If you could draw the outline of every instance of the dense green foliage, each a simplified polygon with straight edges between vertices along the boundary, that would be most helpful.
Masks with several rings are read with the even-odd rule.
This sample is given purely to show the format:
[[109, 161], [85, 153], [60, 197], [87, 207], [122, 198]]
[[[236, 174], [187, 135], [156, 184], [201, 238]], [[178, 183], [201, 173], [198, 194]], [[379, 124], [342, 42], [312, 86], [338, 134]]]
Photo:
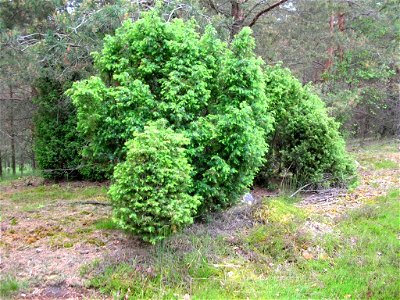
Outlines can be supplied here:
[[[209, 211], [228, 207], [236, 202], [251, 185], [256, 174], [262, 165], [270, 177], [278, 177], [281, 170], [292, 173], [298, 184], [307, 182], [315, 183], [329, 176], [329, 183], [340, 183], [352, 174], [351, 164], [345, 152], [343, 139], [339, 136], [337, 123], [327, 116], [325, 107], [320, 99], [303, 86], [287, 71], [278, 67], [268, 69], [263, 73], [261, 60], [255, 57], [253, 50], [255, 45], [250, 29], [244, 28], [235, 38], [229, 46], [218, 39], [214, 28], [208, 27], [203, 35], [198, 34], [194, 21], [186, 23], [179, 19], [169, 22], [163, 21], [155, 10], [146, 14], [136, 22], [126, 21], [114, 36], [107, 36], [101, 53], [94, 53], [95, 65], [100, 74], [76, 83], [68, 92], [77, 109], [78, 129], [87, 142], [82, 152], [85, 157], [109, 166], [109, 172], [118, 164], [114, 174], [114, 182], [110, 194], [114, 202], [116, 217], [122, 227], [141, 235], [145, 239], [153, 242], [164, 237], [180, 225], [190, 223], [193, 215], [205, 217]], [[165, 126], [186, 138], [189, 142], [175, 145], [186, 148], [187, 161], [182, 158], [182, 169], [190, 169], [188, 187], [170, 192], [184, 194], [189, 208], [182, 214], [175, 208], [175, 216], [158, 218], [159, 211], [154, 211], [153, 203], [163, 203], [166, 194], [154, 181], [158, 180], [175, 182], [176, 178], [164, 178], [154, 170], [175, 159], [167, 153], [168, 161], [161, 161], [153, 152], [145, 161], [137, 155], [159, 148], [165, 141], [150, 137], [157, 132], [169, 139], [169, 133], [150, 127], [143, 132], [146, 123], [164, 118]], [[191, 205], [196, 202], [189, 199], [202, 199], [201, 206]], [[272, 143], [272, 149], [267, 156], [268, 143]], [[142, 189], [147, 192], [139, 197], [137, 193]], [[273, 114], [276, 118], [274, 130], [272, 130]], [[155, 139], [153, 145], [145, 137]], [[175, 161], [174, 169], [181, 163]], [[136, 142], [129, 142], [134, 135]], [[143, 218], [147, 214], [153, 217]]]
[[140, 236], [145, 240], [153, 243], [176, 231], [184, 226], [193, 222], [193, 217], [200, 202], [200, 198], [189, 194], [192, 188], [192, 181], [191, 176], [192, 168], [188, 162], [186, 151], [183, 147], [189, 143], [188, 139], [169, 128], [165, 128], [165, 123], [161, 120], [156, 123], [152, 123], [141, 133], [135, 133], [133, 139], [127, 142], [128, 151], [126, 160], [116, 166], [114, 173], [114, 182], [109, 191], [115, 207], [114, 214], [120, 227]]
[[299, 185], [324, 182], [324, 184], [336, 184], [346, 182], [355, 172], [354, 166], [345, 149], [345, 143], [339, 132], [339, 124], [327, 115], [325, 106], [321, 99], [311, 91], [310, 86], [304, 86], [292, 75], [290, 71], [279, 66], [266, 68], [265, 74], [266, 90], [266, 96], [272, 100], [270, 108], [275, 118], [275, 130], [269, 142], [271, 146], [267, 159], [268, 163], [264, 171], [270, 176], [275, 177], [291, 175], [293, 185]]
[[34, 139], [35, 142], [34, 149], [38, 166], [45, 178], [52, 179], [63, 179], [61, 178], [74, 179], [81, 178], [93, 180], [102, 180], [108, 176], [106, 171], [110, 169], [109, 164], [105, 163], [101, 164], [90, 156], [82, 157], [81, 149], [85, 143], [85, 141], [77, 129], [77, 121], [76, 110], [69, 98], [64, 95], [65, 86], [70, 86], [70, 83], [63, 84], [49, 78], [40, 78], [35, 83], [35, 89], [37, 94], [34, 101], [37, 106], [37, 110], [34, 121], [35, 128]]
[[74, 111], [75, 109], [68, 99], [62, 95], [62, 86], [57, 82], [52, 81], [49, 79], [43, 78], [35, 83], [38, 94], [34, 101], [38, 107], [35, 120], [35, 149], [36, 159], [39, 167], [43, 172], [44, 178], [61, 178], [67, 175], [70, 178], [78, 177], [79, 173], [77, 168], [81, 162], [79, 152], [79, 148], [83, 141], [79, 136], [76, 127], [76, 119]]
[[[399, 19], [396, 10], [398, 4], [396, 0], [329, 1], [317, 0], [279, 1], [280, 5], [269, 8], [269, 1], [251, 0], [242, 3], [217, 0], [205, 1], [161, 1], [156, 5], [154, 1], [131, 1], [121, 0], [103, 1], [81, 0], [77, 1], [49, 0], [26, 1], [16, 0], [0, 2], [0, 98], [0, 139], [5, 141], [0, 146], [0, 161], [5, 169], [11, 165], [14, 173], [19, 164], [21, 172], [28, 163], [34, 169], [36, 165], [33, 144], [35, 107], [31, 93], [37, 80], [42, 78], [61, 85], [59, 96], [69, 87], [69, 82], [95, 74], [91, 52], [101, 50], [105, 34], [113, 35], [125, 20], [137, 20], [143, 12], [156, 6], [160, 16], [168, 23], [175, 19], [187, 20], [196, 19], [195, 31], [206, 34], [182, 43], [171, 37], [180, 34], [183, 41], [186, 33], [194, 30], [171, 32], [171, 24], [160, 30], [146, 30], [136, 33], [131, 39], [142, 43], [128, 47], [123, 46], [124, 38], [112, 39], [109, 49], [99, 54], [97, 66], [103, 71], [102, 78], [107, 86], [113, 82], [117, 85], [119, 81], [113, 79], [113, 58], [117, 62], [116, 67], [121, 68], [125, 62], [140, 61], [140, 68], [132, 73], [145, 80], [158, 106], [160, 97], [165, 97], [159, 110], [179, 126], [185, 127], [197, 118], [196, 114], [202, 109], [205, 115], [221, 113], [221, 104], [243, 94], [225, 86], [231, 83], [240, 88], [247, 78], [256, 83], [251, 76], [227, 83], [227, 79], [247, 64], [235, 58], [236, 49], [228, 56], [225, 44], [214, 38], [215, 34], [205, 24], [213, 24], [222, 40], [235, 43], [233, 36], [246, 26], [252, 27], [257, 44], [256, 52], [270, 65], [280, 61], [303, 83], [311, 82], [327, 106], [329, 114], [341, 123], [340, 130], [348, 137], [354, 136], [362, 138], [392, 136], [399, 132], [398, 82], [400, 74], [397, 57], [399, 37]], [[124, 156], [124, 141], [109, 140], [110, 144], [95, 156], [92, 149], [85, 148], [83, 166], [93, 164], [98, 171], [83, 172], [87, 178], [95, 179], [112, 173], [106, 166]], [[150, 53], [146, 46], [159, 32], [160, 49], [157, 43], [153, 43], [154, 56], [148, 56], [146, 61], [137, 58]], [[55, 145], [54, 136], [43, 130], [38, 130], [35, 137], [44, 140], [52, 136], [51, 144]], [[72, 124], [77, 119], [73, 109], [64, 116], [64, 123]], [[55, 102], [58, 111], [65, 111], [65, 106], [70, 106], [68, 98]], [[62, 144], [74, 130], [68, 125], [71, 129], [62, 130], [58, 144]], [[248, 103], [252, 108], [258, 125], [262, 124], [253, 104]], [[76, 165], [76, 161], [63, 161], [65, 165]], [[150, 73], [158, 87], [150, 83]], [[44, 98], [36, 102], [45, 106]], [[180, 97], [179, 103], [170, 99]], [[122, 145], [122, 151], [113, 152]], [[194, 93], [198, 99], [193, 98], [189, 93]], [[180, 81], [183, 76], [190, 80]], [[193, 47], [192, 42], [201, 44]]]
[[77, 108], [78, 129], [89, 142], [83, 154], [114, 164], [126, 160], [127, 142], [135, 132], [141, 132], [146, 122], [163, 118], [172, 129], [185, 135], [191, 141], [187, 147], [190, 163], [193, 167], [192, 175], [194, 187], [193, 194], [204, 198], [199, 213], [226, 207], [236, 202], [251, 184], [267, 150], [266, 135], [270, 130], [271, 122], [266, 110], [267, 101], [265, 97], [261, 62], [253, 54], [254, 42], [249, 29], [244, 30], [238, 35], [230, 48], [216, 37], [215, 31], [209, 26], [202, 36], [198, 35], [195, 22], [185, 23], [180, 19], [165, 23], [153, 10], [135, 23], [127, 20], [114, 36], [107, 36], [102, 52], [94, 54], [96, 66], [100, 74], [87, 80], [75, 83], [69, 94]]
[[[0, 3], [0, 74], [1, 98], [5, 98], [2, 91], [5, 83], [9, 82], [11, 94], [7, 95], [7, 108], [12, 106], [15, 122], [9, 125], [8, 134], [15, 135], [14, 146], [10, 147], [12, 151], [8, 155], [19, 161], [21, 165], [26, 164], [28, 156], [33, 169], [36, 165], [34, 158], [45, 177], [54, 179], [82, 177], [93, 180], [103, 179], [107, 173], [108, 167], [102, 162], [87, 156], [82, 159], [80, 151], [85, 142], [76, 129], [76, 110], [69, 97], [64, 96], [64, 91], [71, 86], [71, 82], [88, 77], [93, 71], [93, 60], [89, 53], [101, 47], [105, 34], [114, 32], [115, 28], [119, 27], [124, 17], [130, 10], [123, 1], [100, 1], [83, 0], [77, 1], [40, 0], [36, 1], [4, 1]], [[0, 116], [0, 135], [2, 135], [4, 123], [3, 116]], [[9, 143], [4, 143], [0, 148], [0, 157], [2, 151]], [[5, 111], [1, 102], [0, 112]], [[31, 154], [33, 145], [35, 154]]]
[[218, 53], [218, 47], [213, 49], [211, 43], [217, 45], [211, 29], [203, 38], [206, 49], [211, 49], [212, 57], [216, 63], [213, 71], [215, 76], [209, 85], [212, 87], [210, 100], [207, 109], [210, 113], [193, 123], [188, 133], [192, 140], [193, 165], [195, 166], [195, 184], [196, 190], [204, 199], [202, 212], [228, 207], [237, 200], [252, 183], [255, 175], [264, 162], [263, 157], [268, 148], [266, 141], [267, 134], [271, 131], [272, 119], [267, 112], [268, 101], [264, 93], [264, 83], [260, 60], [256, 59], [253, 53], [254, 42], [249, 29], [245, 28], [236, 37], [231, 46], [232, 51], [225, 50], [225, 55]]

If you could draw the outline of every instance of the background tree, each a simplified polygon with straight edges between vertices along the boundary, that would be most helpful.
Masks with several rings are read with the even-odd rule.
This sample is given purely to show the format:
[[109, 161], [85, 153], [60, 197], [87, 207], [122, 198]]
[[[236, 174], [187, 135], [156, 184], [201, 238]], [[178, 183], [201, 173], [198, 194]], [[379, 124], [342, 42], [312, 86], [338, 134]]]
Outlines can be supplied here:
[[290, 68], [297, 77], [304, 83], [312, 82], [317, 88], [322, 98], [327, 104], [331, 114], [339, 120], [344, 131], [351, 136], [360, 137], [390, 135], [398, 134], [398, 126], [395, 120], [399, 115], [399, 107], [393, 95], [397, 93], [393, 84], [399, 77], [396, 47], [399, 41], [398, 29], [400, 20], [395, 13], [396, 1], [308, 1], [298, 0], [289, 2], [278, 10], [271, 11], [268, 18], [263, 18], [253, 27], [257, 42], [257, 52], [269, 65], [282, 61], [284, 66]]
[[251, 28], [265, 15], [275, 9], [277, 9], [287, 3], [291, 4], [291, 1], [287, 0], [263, 1], [265, 0], [231, 0], [227, 1], [205, 0], [200, 2], [208, 11], [211, 14], [222, 16], [225, 20], [225, 25], [229, 32], [229, 37], [231, 41], [235, 35], [240, 32], [241, 29], [246, 26]]
[[[7, 75], [3, 72], [5, 81], [17, 83], [21, 86], [26, 86], [32, 89], [31, 97], [38, 109], [34, 122], [35, 148], [39, 167], [43, 170], [46, 177], [55, 178], [66, 176], [77, 176], [80, 172], [89, 178], [98, 178], [92, 167], [83, 167], [79, 151], [82, 145], [76, 130], [76, 115], [69, 98], [64, 96], [64, 91], [70, 87], [71, 82], [92, 73], [92, 61], [90, 53], [102, 44], [102, 40], [105, 34], [112, 33], [114, 29], [120, 25], [130, 7], [125, 5], [125, 1], [106, 1], [97, 3], [92, 1], [67, 2], [59, 1], [9, 1], [0, 7], [0, 12], [2, 28], [2, 53], [9, 53], [9, 57], [26, 58], [27, 69], [13, 67], [11, 59], [5, 57], [1, 60], [4, 64], [3, 70], [10, 69], [14, 72]], [[69, 145], [61, 148], [60, 145]]]
[[284, 67], [290, 68], [303, 83], [312, 82], [317, 87], [322, 99], [326, 102], [332, 116], [338, 119], [342, 125], [340, 129], [350, 136], [359, 137], [393, 135], [400, 131], [395, 119], [399, 117], [400, 111], [398, 103], [393, 96], [396, 95], [396, 88], [393, 84], [399, 77], [396, 46], [399, 42], [399, 18], [395, 13], [398, 3], [392, 0], [381, 1], [359, 0], [324, 1], [320, 0], [311, 1], [303, 0], [275, 1], [207, 1], [199, 1], [218, 26], [220, 34], [228, 39], [244, 26], [252, 26], [257, 43], [256, 52], [269, 64], [275, 64], [281, 61]]
[[29, 59], [30, 57], [24, 55], [15, 49], [12, 40], [6, 33], [2, 32], [1, 36], [5, 43], [0, 45], [0, 134], [2, 138], [2, 143], [0, 144], [3, 168], [15, 175], [17, 171], [17, 164], [22, 172], [27, 162], [34, 168], [35, 162], [32, 150], [32, 117], [34, 113], [34, 106], [31, 100], [32, 96], [31, 86], [27, 83], [31, 78]]

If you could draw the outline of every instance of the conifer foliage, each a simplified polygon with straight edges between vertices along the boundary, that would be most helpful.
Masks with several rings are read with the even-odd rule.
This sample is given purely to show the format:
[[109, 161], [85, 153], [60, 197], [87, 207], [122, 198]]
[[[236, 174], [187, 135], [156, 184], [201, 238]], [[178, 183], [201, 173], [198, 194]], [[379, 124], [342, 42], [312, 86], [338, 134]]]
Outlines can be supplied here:
[[163, 119], [145, 126], [144, 132], [137, 132], [133, 134], [133, 138], [127, 142], [128, 151], [126, 160], [115, 167], [114, 174], [114, 182], [109, 191], [113, 198], [116, 218], [120, 227], [139, 235], [146, 241], [154, 243], [170, 233], [175, 232], [184, 226], [193, 222], [193, 215], [200, 203], [200, 196], [190, 194], [192, 187], [192, 180], [191, 175], [192, 169], [185, 154], [187, 150], [183, 147], [190, 142], [183, 134], [176, 133], [170, 128], [166, 128]]
[[345, 149], [345, 142], [339, 132], [339, 124], [332, 118], [328, 116], [326, 108], [322, 100], [314, 93], [309, 86], [304, 86], [291, 74], [290, 70], [278, 66], [266, 67], [265, 72], [266, 95], [271, 101], [269, 110], [274, 116], [274, 130], [269, 139], [270, 150], [267, 156], [268, 163], [263, 167], [264, 179], [280, 177], [283, 173], [290, 176], [294, 185], [303, 185], [307, 184], [331, 186], [346, 183], [353, 177], [355, 172], [353, 163]]
[[[113, 172], [113, 183], [109, 192], [114, 205], [114, 217], [122, 227], [153, 243], [192, 222], [194, 217], [205, 216], [211, 211], [228, 207], [236, 202], [252, 184], [261, 167], [269, 168], [269, 161], [287, 166], [293, 156], [302, 158], [293, 165], [293, 171], [303, 179], [318, 180], [328, 169], [340, 180], [347, 173], [343, 141], [338, 135], [336, 123], [328, 117], [321, 102], [290, 75], [270, 69], [263, 73], [263, 62], [253, 54], [255, 44], [250, 28], [244, 28], [229, 45], [218, 39], [214, 28], [208, 27], [199, 35], [195, 21], [185, 22], [179, 19], [166, 23], [155, 10], [146, 13], [136, 22], [126, 21], [113, 36], [106, 36], [102, 52], [93, 54], [98, 75], [74, 84], [68, 92], [77, 110], [78, 130], [87, 142], [82, 155], [95, 161], [110, 165]], [[274, 146], [268, 155], [268, 142]]]
[[[257, 172], [264, 162], [264, 156], [267, 151], [266, 134], [271, 128], [271, 119], [267, 116], [261, 62], [253, 53], [254, 41], [248, 28], [239, 33], [231, 47], [217, 38], [215, 30], [209, 26], [201, 36], [194, 22], [185, 22], [178, 19], [167, 23], [158, 16], [157, 11], [151, 11], [135, 22], [127, 21], [116, 31], [115, 35], [106, 37], [102, 52], [94, 54], [95, 65], [99, 72], [97, 76], [75, 83], [68, 93], [77, 109], [78, 129], [88, 142], [83, 155], [93, 157], [98, 161], [110, 163], [115, 166], [113, 185], [109, 191], [114, 204], [115, 217], [123, 228], [140, 235], [147, 241], [155, 242], [192, 221], [193, 216], [205, 215], [208, 211], [231, 206], [250, 187]], [[162, 128], [151, 123], [161, 119], [165, 120]], [[173, 147], [163, 154], [156, 150], [167, 146]], [[169, 174], [161, 174], [170, 168]]]

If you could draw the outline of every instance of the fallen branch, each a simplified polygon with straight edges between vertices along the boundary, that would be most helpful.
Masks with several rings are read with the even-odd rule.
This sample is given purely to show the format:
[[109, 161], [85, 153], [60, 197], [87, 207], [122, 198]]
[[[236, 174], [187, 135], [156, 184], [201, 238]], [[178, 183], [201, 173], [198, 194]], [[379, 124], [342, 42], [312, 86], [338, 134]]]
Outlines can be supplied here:
[[290, 196], [289, 198], [291, 198], [297, 194], [297, 193], [301, 191], [308, 186], [312, 185], [310, 184], [312, 183], [309, 183], [305, 185], [300, 188], [291, 195]]
[[94, 201], [78, 201], [70, 203], [72, 204], [89, 205], [94, 205], [107, 206], [111, 206], [111, 204], [110, 203]]

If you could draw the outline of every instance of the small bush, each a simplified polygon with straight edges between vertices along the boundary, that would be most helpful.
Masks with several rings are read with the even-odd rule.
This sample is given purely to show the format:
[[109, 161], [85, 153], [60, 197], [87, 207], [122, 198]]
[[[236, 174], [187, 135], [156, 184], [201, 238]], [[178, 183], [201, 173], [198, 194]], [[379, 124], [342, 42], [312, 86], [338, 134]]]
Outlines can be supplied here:
[[291, 176], [295, 185], [301, 185], [309, 183], [320, 184], [323, 180], [326, 185], [334, 185], [346, 183], [355, 174], [355, 167], [345, 149], [345, 143], [339, 132], [339, 124], [327, 115], [326, 109], [321, 99], [306, 86], [305, 87], [292, 75], [288, 69], [284, 69], [279, 66], [266, 68], [265, 74], [266, 90], [266, 95], [271, 101], [270, 109], [275, 118], [274, 133], [269, 136], [270, 151], [267, 157], [268, 164], [264, 167], [262, 175], [269, 177], [279, 177], [284, 174]]
[[124, 229], [140, 236], [146, 241], [153, 243], [180, 229], [184, 226], [193, 222], [193, 218], [200, 203], [200, 198], [189, 194], [192, 188], [191, 172], [193, 171], [187, 160], [184, 146], [188, 144], [188, 139], [169, 128], [165, 128], [165, 122], [161, 121], [146, 126], [143, 133], [135, 133], [133, 139], [127, 142], [127, 160], [117, 165], [114, 172], [114, 181], [109, 191], [114, 207], [114, 216], [119, 226]]

